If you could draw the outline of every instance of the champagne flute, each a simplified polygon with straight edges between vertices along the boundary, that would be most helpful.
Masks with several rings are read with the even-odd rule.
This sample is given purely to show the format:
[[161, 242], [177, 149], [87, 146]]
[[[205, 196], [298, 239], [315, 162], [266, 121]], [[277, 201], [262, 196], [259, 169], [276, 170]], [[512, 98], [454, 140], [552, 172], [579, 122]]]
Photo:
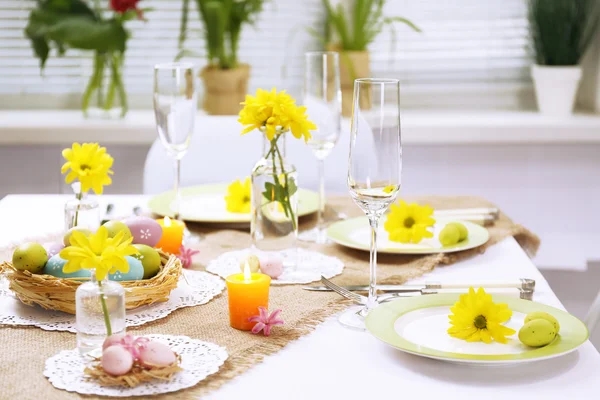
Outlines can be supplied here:
[[363, 307], [354, 307], [341, 315], [340, 321], [344, 326], [365, 330], [364, 319], [369, 311], [377, 305], [376, 290], [377, 246], [377, 230], [380, 217], [396, 199], [400, 189], [402, 158], [399, 103], [399, 81], [394, 79], [367, 79], [355, 79], [354, 90], [349, 161], [347, 182], [350, 194], [355, 203], [361, 208], [368, 218], [371, 230], [370, 265], [370, 280], [367, 304]]
[[180, 219], [181, 198], [180, 187], [180, 181], [181, 161], [188, 149], [194, 128], [197, 105], [197, 97], [195, 89], [195, 77], [193, 63], [162, 63], [155, 66], [154, 75], [154, 106], [158, 135], [169, 156], [175, 160], [175, 181], [174, 185], [175, 199], [171, 206], [174, 219]]
[[315, 228], [300, 234], [299, 238], [304, 241], [323, 243], [327, 242], [324, 218], [325, 200], [325, 186], [324, 163], [325, 159], [331, 152], [338, 140], [341, 128], [341, 94], [339, 64], [339, 55], [335, 52], [307, 52], [305, 56], [305, 73], [303, 103], [311, 120], [316, 123], [317, 129], [311, 132], [312, 137], [307, 143], [313, 152], [317, 160], [319, 180], [319, 204], [317, 224]]

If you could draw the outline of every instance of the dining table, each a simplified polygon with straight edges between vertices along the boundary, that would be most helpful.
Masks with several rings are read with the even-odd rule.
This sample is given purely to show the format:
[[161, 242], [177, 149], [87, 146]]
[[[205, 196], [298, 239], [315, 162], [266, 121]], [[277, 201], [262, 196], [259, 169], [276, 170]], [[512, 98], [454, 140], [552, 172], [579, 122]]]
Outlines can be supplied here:
[[[343, 327], [333, 315], [320, 324], [310, 333], [292, 342], [276, 353], [266, 356], [263, 361], [203, 397], [210, 400], [229, 399], [341, 399], [503, 399], [598, 399], [600, 395], [600, 355], [589, 340], [577, 350], [566, 355], [541, 361], [500, 367], [455, 364], [408, 354], [388, 346], [367, 332], [357, 331]], [[512, 236], [488, 248], [483, 253], [447, 266], [442, 266], [408, 283], [422, 283], [428, 281], [458, 282], [501, 281], [529, 278], [536, 281], [534, 300], [560, 309], [564, 307], [529, 256]], [[14, 195], [5, 196], [0, 202], [0, 247], [12, 246], [32, 236], [42, 237], [62, 231], [64, 223], [63, 207], [69, 195]], [[103, 195], [101, 199], [102, 204], [113, 204], [116, 212], [147, 205], [150, 195]], [[27, 390], [27, 374], [43, 369], [44, 360], [40, 358], [38, 366], [24, 365], [11, 365], [22, 370], [22, 399], [36, 399], [36, 393]], [[4, 377], [15, 374], [6, 370], [7, 366], [0, 361], [0, 399], [8, 399], [8, 386], [15, 387]], [[6, 329], [37, 329], [31, 328], [1, 327], [0, 334]]]

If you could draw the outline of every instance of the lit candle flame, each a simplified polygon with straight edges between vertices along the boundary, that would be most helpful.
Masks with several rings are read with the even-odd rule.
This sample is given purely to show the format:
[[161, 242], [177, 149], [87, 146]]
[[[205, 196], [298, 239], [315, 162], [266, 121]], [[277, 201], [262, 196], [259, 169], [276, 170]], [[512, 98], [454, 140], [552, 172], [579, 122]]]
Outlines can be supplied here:
[[247, 261], [246, 260], [244, 267], [244, 272], [243, 270], [244, 276], [244, 280], [246, 281], [250, 281], [251, 279], [251, 272], [250, 267]]
[[171, 219], [167, 216], [165, 216], [164, 219], [164, 226], [166, 227], [170, 227], [171, 225]]

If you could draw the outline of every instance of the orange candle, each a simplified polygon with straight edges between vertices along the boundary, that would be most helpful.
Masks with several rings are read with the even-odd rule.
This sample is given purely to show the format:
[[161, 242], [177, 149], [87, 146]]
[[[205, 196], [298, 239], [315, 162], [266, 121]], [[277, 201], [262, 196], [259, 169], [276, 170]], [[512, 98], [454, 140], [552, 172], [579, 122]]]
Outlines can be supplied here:
[[268, 301], [271, 278], [267, 275], [259, 273], [251, 273], [248, 263], [245, 263], [244, 273], [234, 274], [227, 277], [226, 282], [228, 290], [228, 296], [230, 320], [231, 327], [241, 330], [248, 331], [254, 327], [255, 322], [248, 322], [249, 318], [259, 314], [258, 307], [262, 306], [268, 309]]
[[164, 219], [157, 219], [157, 221], [162, 228], [162, 235], [160, 240], [155, 247], [160, 248], [164, 251], [173, 254], [179, 254], [181, 245], [182, 245], [185, 223], [181, 221], [164, 217]]

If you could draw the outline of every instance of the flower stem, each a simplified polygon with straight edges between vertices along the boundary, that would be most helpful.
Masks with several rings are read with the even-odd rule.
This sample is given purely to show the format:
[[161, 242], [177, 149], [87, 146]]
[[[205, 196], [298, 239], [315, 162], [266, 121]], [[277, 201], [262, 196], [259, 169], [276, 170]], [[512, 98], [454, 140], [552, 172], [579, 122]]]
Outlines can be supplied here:
[[[280, 135], [274, 138], [271, 142], [271, 147], [267, 155], [267, 157], [271, 154], [275, 186], [281, 189], [284, 194], [284, 198], [280, 200], [287, 217], [291, 218], [292, 225], [294, 230], [296, 229], [296, 222], [293, 210], [291, 204], [289, 189], [288, 175], [284, 167], [283, 158], [277, 144], [278, 138], [284, 136]], [[277, 167], [276, 158], [278, 158], [281, 170], [285, 180], [283, 185], [280, 181], [277, 172]]]
[[107, 333], [107, 337], [112, 335], [112, 330], [109, 315], [107, 306], [101, 281], [98, 281], [98, 285], [100, 288], [100, 299], [103, 312], [104, 320], [106, 328]]
[[79, 200], [79, 204], [78, 204], [76, 209], [75, 214], [74, 220], [73, 227], [76, 227], [78, 223], [78, 216], [81, 205], [80, 203], [82, 199], [84, 193], [80, 192], [76, 194], [76, 198]]

